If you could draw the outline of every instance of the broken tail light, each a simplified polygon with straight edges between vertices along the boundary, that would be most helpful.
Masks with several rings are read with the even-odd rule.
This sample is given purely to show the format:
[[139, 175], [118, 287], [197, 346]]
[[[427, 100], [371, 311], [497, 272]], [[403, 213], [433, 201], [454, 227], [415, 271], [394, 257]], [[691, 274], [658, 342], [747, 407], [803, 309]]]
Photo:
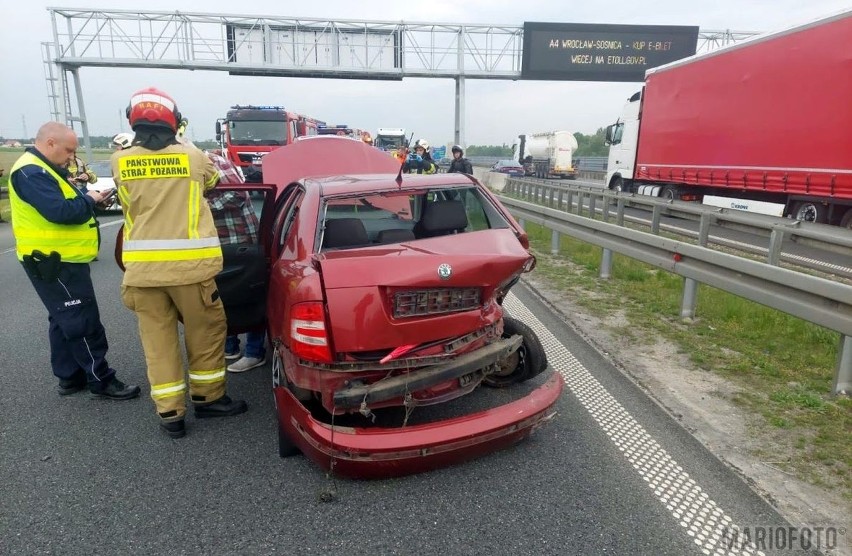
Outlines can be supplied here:
[[327, 331], [324, 306], [321, 302], [306, 302], [293, 305], [290, 314], [290, 324], [291, 350], [298, 358], [321, 363], [329, 363], [333, 362]]

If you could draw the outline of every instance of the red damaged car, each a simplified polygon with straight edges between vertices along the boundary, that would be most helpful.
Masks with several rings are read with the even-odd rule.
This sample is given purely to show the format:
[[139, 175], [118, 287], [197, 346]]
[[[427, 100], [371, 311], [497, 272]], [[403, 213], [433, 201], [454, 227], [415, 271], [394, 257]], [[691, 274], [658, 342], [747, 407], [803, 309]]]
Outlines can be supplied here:
[[[470, 414], [415, 424], [408, 423], [408, 415], [418, 407], [449, 402], [483, 385], [499, 387], [520, 383], [546, 371], [546, 354], [531, 328], [505, 315], [500, 303], [509, 290], [536, 262], [529, 252], [526, 234], [485, 187], [464, 174], [398, 175], [399, 163], [387, 154], [357, 141], [333, 137], [312, 137], [274, 151], [264, 158], [264, 183], [235, 186], [263, 191], [267, 199], [262, 212], [260, 246], [224, 246], [225, 268], [217, 279], [232, 333], [265, 324], [273, 349], [273, 387], [279, 422], [279, 454], [286, 457], [301, 452], [320, 465], [346, 477], [378, 478], [412, 473], [468, 459], [514, 443], [551, 418], [563, 383], [554, 372], [543, 384], [513, 402]], [[383, 425], [382, 412], [403, 411], [406, 418], [393, 425]]]

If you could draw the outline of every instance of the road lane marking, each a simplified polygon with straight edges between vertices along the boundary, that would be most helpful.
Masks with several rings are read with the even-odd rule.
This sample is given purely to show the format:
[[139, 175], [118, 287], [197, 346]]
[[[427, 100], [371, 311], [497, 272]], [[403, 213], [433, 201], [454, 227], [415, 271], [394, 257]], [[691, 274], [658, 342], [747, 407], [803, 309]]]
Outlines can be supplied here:
[[709, 496], [604, 387], [514, 294], [510, 293], [504, 300], [504, 306], [511, 315], [529, 325], [537, 334], [545, 350], [550, 366], [562, 375], [566, 385], [653, 491], [656, 496], [705, 555], [765, 555], [752, 544], [728, 546], [728, 540], [740, 529], [727, 514]]

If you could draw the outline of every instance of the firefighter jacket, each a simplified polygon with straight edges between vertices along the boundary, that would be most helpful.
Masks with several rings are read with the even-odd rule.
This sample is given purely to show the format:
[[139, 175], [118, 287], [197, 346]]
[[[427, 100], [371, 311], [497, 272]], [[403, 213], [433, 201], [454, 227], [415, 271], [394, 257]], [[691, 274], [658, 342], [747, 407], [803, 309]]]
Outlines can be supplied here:
[[[87, 167], [83, 160], [76, 156], [75, 156], [68, 165], [69, 177], [69, 181], [78, 187], [82, 187], [89, 184], [93, 184], [97, 182], [97, 175]], [[86, 179], [81, 179], [84, 175]]]
[[192, 145], [174, 144], [155, 151], [136, 145], [112, 154], [111, 160], [113, 175], [124, 215], [122, 260], [126, 269], [123, 281], [124, 286], [147, 287], [172, 286], [198, 283], [213, 278], [222, 268], [222, 253], [213, 217], [203, 192], [217, 185], [218, 174], [212, 163], [202, 151]]
[[[80, 263], [88, 263], [97, 256], [99, 244], [99, 232], [96, 220], [91, 215], [84, 223], [70, 224], [53, 222], [44, 217], [34, 206], [20, 197], [16, 188], [10, 183], [9, 192], [11, 209], [13, 214], [12, 225], [16, 243], [16, 253], [19, 260], [23, 260], [24, 255], [31, 255], [35, 249], [49, 255], [53, 250], [59, 254], [63, 262]], [[31, 152], [25, 152], [16, 162], [11, 169], [10, 176], [25, 166], [33, 165], [38, 167], [55, 181], [64, 199], [73, 199], [82, 195], [62, 177], [46, 162]]]

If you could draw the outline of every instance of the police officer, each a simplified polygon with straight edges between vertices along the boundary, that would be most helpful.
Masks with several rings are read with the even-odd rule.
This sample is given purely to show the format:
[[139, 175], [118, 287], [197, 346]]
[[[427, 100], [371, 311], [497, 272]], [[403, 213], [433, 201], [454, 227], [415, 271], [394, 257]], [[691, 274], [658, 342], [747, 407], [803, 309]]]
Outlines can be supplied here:
[[421, 138], [416, 142], [413, 153], [408, 156], [403, 165], [403, 172], [409, 173], [428, 174], [433, 174], [437, 172], [437, 167], [431, 157], [429, 142]]
[[455, 145], [451, 148], [453, 159], [447, 172], [450, 173], [458, 173], [473, 174], [472, 166], [469, 160], [463, 156], [464, 154], [462, 147], [458, 145]]
[[179, 340], [178, 321], [182, 319], [184, 326], [184, 342], [188, 358], [188, 389], [196, 418], [231, 416], [246, 412], [247, 404], [227, 397], [225, 387], [226, 374], [224, 352], [226, 329], [225, 313], [214, 279], [224, 264], [218, 236], [204, 192], [217, 184], [218, 173], [206, 155], [193, 145], [181, 143], [176, 136], [182, 117], [171, 96], [153, 87], [133, 93], [126, 113], [135, 136], [131, 147], [112, 153], [111, 164], [125, 218], [122, 260], [126, 269], [122, 286], [122, 298], [126, 306], [136, 313], [145, 356], [152, 397], [164, 431], [174, 439], [185, 435], [185, 397], [187, 389]]
[[90, 191], [84, 194], [70, 184], [67, 166], [78, 145], [77, 137], [69, 127], [56, 122], [48, 122], [39, 129], [33, 148], [28, 148], [11, 168], [9, 189], [17, 256], [49, 314], [49, 338], [53, 373], [59, 380], [59, 395], [67, 395], [86, 388], [99, 397], [123, 400], [138, 397], [140, 390], [138, 386], [126, 385], [116, 378], [105, 357], [108, 349], [106, 334], [100, 319], [88, 263], [97, 256], [99, 245], [98, 224], [94, 217], [93, 207], [109, 197], [109, 192]]

